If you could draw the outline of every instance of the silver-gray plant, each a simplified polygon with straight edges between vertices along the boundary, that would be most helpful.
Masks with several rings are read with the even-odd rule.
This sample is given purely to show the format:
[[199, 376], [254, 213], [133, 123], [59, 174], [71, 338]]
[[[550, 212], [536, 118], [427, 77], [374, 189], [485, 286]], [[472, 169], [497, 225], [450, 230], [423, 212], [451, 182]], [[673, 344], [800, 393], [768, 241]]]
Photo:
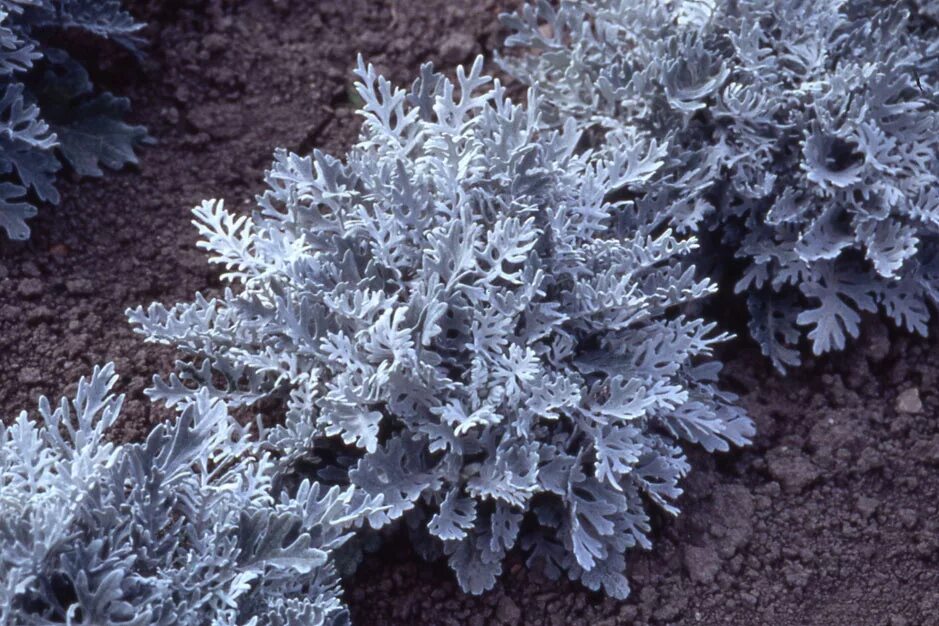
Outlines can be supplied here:
[[542, 90], [546, 123], [556, 127], [572, 118], [593, 134], [593, 144], [617, 152], [623, 137], [643, 137], [668, 147], [663, 166], [640, 193], [636, 203], [650, 212], [669, 214], [676, 229], [714, 228], [744, 265], [735, 289], [748, 294], [752, 333], [778, 368], [799, 364], [798, 342], [806, 328], [815, 355], [844, 347], [847, 337], [859, 335], [859, 311], [883, 311], [901, 327], [926, 335], [930, 304], [939, 302], [939, 37], [931, 2], [882, 2], [870, 0], [561, 0], [559, 9], [543, 0], [503, 19], [515, 31], [506, 43], [525, 52], [502, 60], [507, 71]]
[[275, 463], [230, 415], [223, 403], [199, 392], [182, 408], [177, 422], [156, 426], [144, 443], [117, 445], [108, 441], [108, 430], [119, 417], [122, 400], [110, 391], [117, 378], [110, 364], [80, 382], [73, 401], [63, 399], [55, 409], [44, 397], [40, 402], [38, 424], [23, 413], [7, 427], [0, 423], [0, 626], [141, 626], [145, 625], [284, 626], [332, 625], [347, 622], [347, 612], [338, 597], [338, 580], [330, 560], [331, 552], [345, 541], [349, 527], [380, 509], [379, 502], [338, 486], [325, 491], [306, 480], [290, 492], [274, 487]]
[[679, 479], [690, 469], [680, 444], [687, 441], [713, 451], [748, 442], [753, 423], [716, 384], [720, 364], [707, 360], [714, 344], [724, 339], [710, 324], [682, 313], [686, 305], [710, 294], [714, 287], [680, 262], [696, 243], [642, 217], [622, 194], [654, 176], [663, 153], [657, 144], [638, 141], [610, 159], [576, 151], [580, 135], [572, 128], [544, 131], [535, 95], [525, 107], [510, 101], [499, 83], [482, 74], [482, 58], [453, 82], [425, 66], [410, 91], [396, 88], [360, 60], [357, 72], [365, 126], [344, 162], [319, 152], [305, 158], [279, 150], [258, 209], [250, 217], [233, 214], [212, 200], [194, 210], [202, 242], [230, 285], [221, 298], [129, 311], [131, 322], [150, 340], [177, 346], [189, 357], [168, 380], [157, 378], [151, 395], [172, 404], [204, 391], [237, 405], [284, 406], [283, 419], [265, 437], [286, 463], [298, 463], [384, 499], [385, 509], [369, 516], [373, 527], [405, 516], [446, 553], [462, 587], [477, 594], [493, 586], [506, 552], [518, 544], [551, 575], [566, 574], [619, 598], [628, 595], [624, 551], [637, 544], [649, 547], [647, 501], [675, 514]]

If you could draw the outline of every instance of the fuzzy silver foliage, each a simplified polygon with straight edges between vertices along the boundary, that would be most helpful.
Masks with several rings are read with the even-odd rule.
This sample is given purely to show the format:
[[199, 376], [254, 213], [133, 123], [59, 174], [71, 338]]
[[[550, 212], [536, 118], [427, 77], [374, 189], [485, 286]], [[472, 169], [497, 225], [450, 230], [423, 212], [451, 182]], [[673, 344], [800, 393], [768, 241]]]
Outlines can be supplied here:
[[202, 242], [229, 285], [220, 298], [128, 311], [132, 322], [149, 340], [177, 346], [189, 357], [168, 380], [157, 378], [151, 395], [173, 405], [199, 391], [238, 405], [284, 406], [283, 419], [266, 437], [285, 462], [319, 463], [320, 475], [350, 482], [371, 496], [383, 496], [386, 508], [368, 518], [374, 527], [405, 517], [433, 548], [445, 551], [463, 589], [477, 594], [493, 586], [507, 551], [518, 545], [550, 575], [566, 574], [618, 598], [628, 595], [624, 552], [633, 545], [650, 546], [647, 502], [674, 514], [679, 479], [690, 469], [680, 443], [690, 442], [713, 452], [748, 442], [753, 423], [715, 383], [720, 366], [706, 357], [724, 336], [681, 310], [714, 290], [680, 262], [696, 243], [642, 217], [621, 194], [649, 179], [662, 163], [659, 145], [639, 141], [610, 160], [575, 151], [580, 136], [572, 126], [546, 132], [535, 95], [527, 107], [511, 102], [499, 82], [482, 74], [482, 58], [453, 82], [425, 66], [410, 91], [396, 88], [360, 60], [357, 72], [365, 126], [344, 162], [318, 151], [307, 157], [278, 151], [257, 211], [240, 217], [211, 200], [194, 210]]
[[348, 538], [348, 528], [380, 509], [379, 502], [338, 486], [325, 490], [306, 480], [289, 493], [274, 486], [275, 462], [228, 413], [226, 406], [205, 393], [195, 394], [174, 423], [157, 425], [144, 443], [120, 445], [108, 441], [107, 432], [119, 417], [122, 400], [110, 391], [117, 378], [110, 364], [79, 382], [75, 397], [54, 407], [43, 397], [36, 422], [23, 413], [6, 427], [0, 424], [0, 626], [45, 626], [242, 625], [306, 626], [348, 623], [347, 612], [338, 597], [337, 580], [330, 554]]
[[129, 109], [129, 101], [106, 92], [95, 93], [87, 71], [63, 50], [52, 47], [47, 42], [49, 32], [59, 30], [83, 31], [98, 37], [110, 39], [136, 53], [141, 40], [138, 33], [144, 27], [121, 8], [120, 0], [0, 0], [0, 226], [11, 240], [26, 240], [31, 233], [26, 221], [37, 214], [36, 202], [59, 203], [60, 196], [55, 186], [56, 175], [66, 162], [81, 176], [102, 176], [102, 166], [118, 169], [128, 163], [137, 163], [134, 146], [148, 139], [144, 127], [125, 124], [122, 119]]
[[594, 143], [618, 152], [622, 137], [641, 137], [668, 146], [663, 165], [641, 193], [638, 204], [650, 211], [669, 214], [676, 229], [715, 228], [745, 265], [735, 289], [748, 295], [752, 334], [779, 369], [799, 364], [798, 342], [806, 332], [815, 354], [843, 348], [847, 338], [859, 335], [859, 311], [883, 311], [901, 327], [926, 335], [930, 309], [939, 299], [939, 36], [933, 2], [906, 3], [857, 0], [561, 0], [559, 8], [543, 0], [503, 19], [514, 32], [506, 43], [525, 52], [501, 60], [506, 70], [543, 91], [546, 123], [558, 126], [572, 118], [593, 133]]

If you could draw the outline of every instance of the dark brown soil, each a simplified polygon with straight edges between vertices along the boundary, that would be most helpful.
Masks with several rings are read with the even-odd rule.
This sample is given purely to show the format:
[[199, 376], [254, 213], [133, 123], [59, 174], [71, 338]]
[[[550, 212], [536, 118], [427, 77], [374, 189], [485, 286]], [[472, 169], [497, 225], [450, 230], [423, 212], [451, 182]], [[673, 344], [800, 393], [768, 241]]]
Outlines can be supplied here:
[[[62, 184], [63, 205], [45, 208], [32, 223], [33, 239], [24, 245], [0, 241], [0, 413], [8, 419], [42, 394], [56, 395], [95, 363], [116, 360], [128, 401], [117, 438], [140, 439], [165, 412], [151, 406], [142, 393], [152, 373], [171, 370], [172, 352], [142, 344], [125, 323], [124, 308], [156, 300], [171, 303], [219, 286], [196, 243], [188, 209], [206, 197], [225, 197], [231, 206], [249, 206], [276, 145], [305, 152], [316, 146], [340, 154], [358, 130], [349, 97], [350, 71], [359, 50], [399, 82], [409, 82], [425, 59], [447, 68], [500, 43], [496, 14], [519, 0], [140, 0], [131, 8], [148, 23], [152, 48], [142, 69], [118, 54], [98, 71], [98, 83], [133, 97], [136, 121], [147, 125], [159, 143], [141, 151], [141, 170]], [[753, 448], [717, 458], [695, 453], [679, 519], [659, 519], [654, 550], [633, 553], [630, 574], [634, 592], [627, 602], [615, 602], [570, 583], [545, 581], [513, 555], [496, 590], [479, 598], [461, 594], [445, 564], [421, 562], [403, 541], [392, 541], [368, 559], [346, 589], [356, 624], [637, 624], [902, 625], [939, 624], [939, 423], [934, 418], [939, 405], [939, 342], [894, 335], [873, 321], [853, 350], [784, 379], [770, 371], [758, 354], [741, 345], [729, 350], [725, 384], [741, 393], [761, 432]]]

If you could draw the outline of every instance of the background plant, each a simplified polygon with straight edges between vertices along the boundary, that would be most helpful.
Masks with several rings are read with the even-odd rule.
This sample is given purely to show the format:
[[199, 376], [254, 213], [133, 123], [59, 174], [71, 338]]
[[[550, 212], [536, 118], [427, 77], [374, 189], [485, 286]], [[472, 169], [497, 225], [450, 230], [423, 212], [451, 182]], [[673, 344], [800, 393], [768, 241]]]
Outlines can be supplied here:
[[306, 158], [280, 150], [267, 177], [268, 188], [252, 216], [237, 216], [210, 200], [194, 210], [202, 241], [229, 285], [221, 298], [129, 311], [130, 320], [150, 340], [178, 346], [188, 357], [168, 380], [156, 378], [152, 396], [174, 405], [200, 392], [239, 405], [283, 406], [283, 420], [265, 436], [284, 462], [304, 467], [324, 480], [352, 484], [388, 507], [368, 517], [374, 527], [405, 517], [427, 553], [446, 553], [462, 587], [477, 594], [493, 586], [506, 552], [518, 544], [550, 575], [566, 574], [617, 597], [628, 595], [624, 552], [633, 545], [650, 546], [647, 501], [672, 514], [679, 480], [690, 468], [679, 443], [695, 443], [712, 452], [747, 442], [753, 424], [715, 384], [720, 365], [707, 359], [714, 344], [726, 337], [712, 332], [714, 325], [682, 313], [683, 306], [711, 294], [713, 286], [678, 263], [696, 244], [644, 218], [621, 193], [653, 177], [664, 154], [656, 142], [638, 142], [609, 159], [575, 151], [580, 136], [571, 125], [560, 131], [543, 130], [534, 96], [527, 107], [509, 101], [501, 84], [482, 74], [480, 59], [453, 82], [425, 66], [410, 91], [396, 88], [360, 61], [357, 71], [365, 126], [344, 162], [317, 151]]
[[128, 125], [121, 120], [129, 109], [129, 101], [106, 92], [95, 92], [86, 70], [64, 50], [50, 44], [53, 34], [76, 31], [111, 40], [134, 53], [138, 53], [140, 24], [121, 8], [119, 0], [0, 0], [0, 225], [10, 239], [27, 239], [31, 231], [25, 221], [35, 215], [40, 202], [59, 203], [60, 197], [54, 185], [57, 174], [65, 162], [81, 176], [102, 176], [102, 167], [118, 169], [129, 163], [136, 163], [134, 146], [147, 138], [144, 127]]
[[543, 0], [503, 19], [515, 31], [506, 43], [525, 52], [502, 60], [507, 71], [542, 90], [545, 122], [554, 127], [571, 118], [593, 133], [592, 143], [617, 153], [623, 137], [639, 136], [668, 146], [663, 165], [639, 193], [637, 204], [647, 212], [667, 214], [678, 231], [714, 228], [743, 264], [734, 289], [747, 295], [752, 335], [778, 368], [799, 364], [798, 342], [806, 331], [815, 355], [844, 347], [847, 336], [858, 336], [860, 311], [882, 311], [905, 329], [926, 335], [931, 305], [939, 298], [937, 239], [939, 232], [937, 79], [939, 75], [939, 38], [933, 3], [888, 3], [863, 0], [756, 0], [688, 0], [641, 2], [633, 0], [562, 0], [558, 9]]
[[303, 480], [290, 491], [278, 485], [272, 457], [229, 415], [226, 406], [203, 393], [193, 395], [173, 424], [159, 424], [142, 444], [117, 445], [107, 441], [108, 430], [119, 417], [122, 399], [111, 392], [116, 377], [110, 364], [80, 381], [74, 399], [54, 407], [43, 397], [40, 402], [38, 423], [29, 419], [25, 411], [7, 427], [0, 424], [0, 626], [18, 626], [62, 624], [95, 626], [264, 624], [301, 626], [346, 623], [348, 614], [340, 601], [331, 553], [346, 540], [348, 527], [380, 509], [377, 501], [363, 498], [350, 489], [328, 489]]

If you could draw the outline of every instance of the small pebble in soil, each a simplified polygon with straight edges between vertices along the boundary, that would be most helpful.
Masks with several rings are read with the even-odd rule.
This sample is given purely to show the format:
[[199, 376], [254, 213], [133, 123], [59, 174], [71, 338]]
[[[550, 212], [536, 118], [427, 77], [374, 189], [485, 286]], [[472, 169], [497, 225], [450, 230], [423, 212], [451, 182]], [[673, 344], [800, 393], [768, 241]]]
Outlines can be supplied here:
[[922, 412], [923, 407], [918, 388], [910, 388], [901, 392], [897, 398], [896, 406], [897, 412], [904, 413], [916, 414]]

